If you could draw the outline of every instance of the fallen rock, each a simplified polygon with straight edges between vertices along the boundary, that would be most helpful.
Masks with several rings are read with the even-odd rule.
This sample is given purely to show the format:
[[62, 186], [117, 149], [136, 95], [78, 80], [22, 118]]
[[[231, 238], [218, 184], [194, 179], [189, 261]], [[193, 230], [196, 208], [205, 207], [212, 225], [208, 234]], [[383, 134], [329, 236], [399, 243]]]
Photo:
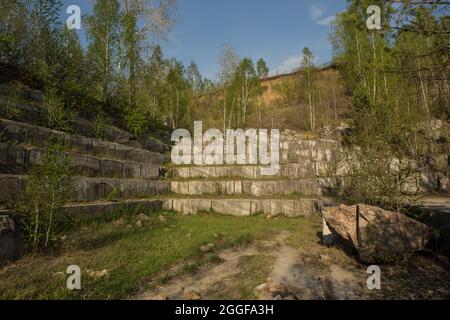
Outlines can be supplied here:
[[268, 278], [266, 283], [264, 283], [258, 286], [253, 290], [255, 294], [259, 300], [284, 300], [284, 297], [286, 297], [290, 295], [290, 294], [287, 289], [284, 285], [275, 281], [270, 278]]
[[282, 284], [273, 280], [270, 278], [268, 278], [267, 281], [267, 290], [274, 295], [276, 295], [284, 293], [286, 290], [285, 286]]
[[263, 283], [255, 288], [254, 291], [254, 292], [256, 296], [259, 300], [269, 300], [273, 299], [273, 295], [269, 292], [267, 283]]
[[429, 230], [427, 226], [402, 214], [381, 209], [377, 207], [363, 205], [351, 206], [343, 206], [327, 208], [321, 211], [326, 225], [333, 235], [333, 239], [337, 242], [341, 241], [355, 249], [358, 254], [360, 260], [365, 263], [376, 263], [396, 260], [413, 252], [423, 250], [427, 243], [429, 234]]
[[209, 252], [215, 248], [215, 245], [213, 243], [209, 243], [200, 247], [200, 252], [201, 250], [204, 254], [205, 253]]
[[330, 261], [330, 257], [326, 255], [322, 254], [319, 255], [319, 260], [323, 262], [327, 262]]
[[136, 223], [136, 227], [141, 228], [143, 227], [143, 224], [141, 220], [138, 220]]
[[261, 241], [260, 246], [265, 249], [273, 249], [279, 246], [279, 244], [278, 242], [274, 240], [269, 240], [271, 241]]
[[25, 253], [25, 249], [24, 242], [13, 220], [9, 216], [3, 215], [0, 218], [0, 265], [8, 261], [12, 262], [20, 258]]

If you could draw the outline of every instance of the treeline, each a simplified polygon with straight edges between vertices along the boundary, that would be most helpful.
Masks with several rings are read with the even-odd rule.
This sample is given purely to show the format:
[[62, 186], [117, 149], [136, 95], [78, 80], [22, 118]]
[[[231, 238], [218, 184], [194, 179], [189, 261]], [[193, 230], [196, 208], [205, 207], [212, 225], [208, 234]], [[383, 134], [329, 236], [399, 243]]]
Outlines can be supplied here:
[[[450, 149], [448, 130], [448, 121], [450, 117], [450, 49], [450, 22], [448, 1], [426, 1], [404, 0], [400, 1], [362, 0], [348, 0], [347, 9], [338, 15], [333, 25], [334, 29], [331, 39], [334, 49], [334, 58], [341, 71], [351, 99], [349, 109], [350, 129], [345, 141], [350, 148], [343, 155], [347, 173], [340, 192], [348, 202], [357, 203], [379, 204], [400, 211], [403, 206], [412, 203], [421, 183], [417, 171], [441, 173], [435, 182], [437, 191], [442, 190], [448, 175], [448, 167], [446, 162]], [[367, 9], [375, 4], [380, 10], [380, 25], [376, 28], [369, 27]]]
[[302, 57], [296, 72], [276, 80], [271, 85], [273, 93], [272, 99], [276, 109], [272, 108], [271, 113], [285, 122], [277, 125], [283, 127], [290, 128], [296, 130], [304, 130], [313, 132], [322, 131], [330, 131], [339, 127], [346, 117], [347, 105], [345, 88], [344, 88], [341, 77], [333, 64], [326, 66], [318, 66], [315, 62], [315, 54], [306, 46], [302, 51]]
[[67, 28], [60, 18], [63, 3], [59, 0], [1, 0], [0, 13], [0, 62], [2, 82], [19, 81], [33, 88], [41, 89], [45, 93], [47, 105], [52, 106], [52, 112], [66, 116], [79, 114], [103, 122], [110, 115], [134, 133], [139, 135], [163, 127], [175, 128], [189, 123], [193, 96], [208, 86], [209, 81], [203, 81], [194, 62], [186, 69], [180, 61], [164, 58], [161, 48], [157, 45], [158, 41], [167, 37], [174, 23], [173, 12], [175, 4], [173, 0], [164, 0], [156, 2], [147, 0], [95, 0], [92, 15], [83, 16], [83, 27], [87, 35], [86, 43], [81, 44], [76, 32]]
[[219, 70], [216, 76], [216, 81], [208, 81], [207, 90], [196, 99], [196, 104], [193, 112], [196, 119], [202, 119], [210, 127], [218, 127], [224, 130], [227, 128], [242, 128], [249, 125], [248, 117], [254, 115], [260, 110], [261, 104], [258, 100], [264, 90], [261, 84], [261, 79], [269, 75], [269, 69], [265, 61], [261, 58], [255, 63], [251, 58], [247, 57], [241, 58], [232, 46], [227, 44], [223, 48], [218, 60]]
[[[364, 1], [349, 0], [347, 10], [338, 15], [334, 23], [334, 32], [331, 37], [334, 50], [334, 59], [340, 67], [348, 90], [352, 98], [351, 107], [352, 126], [358, 143], [381, 148], [385, 145], [390, 145], [412, 155], [425, 154], [431, 151], [429, 143], [417, 144], [417, 131], [422, 127], [419, 123], [425, 123], [430, 131], [431, 121], [437, 118], [448, 120], [450, 116], [450, 56], [450, 18], [448, 14], [449, 3], [439, 1], [429, 2], [408, 0], [402, 1]], [[381, 10], [381, 29], [369, 30], [367, 24], [367, 8], [372, 5], [377, 5]]]

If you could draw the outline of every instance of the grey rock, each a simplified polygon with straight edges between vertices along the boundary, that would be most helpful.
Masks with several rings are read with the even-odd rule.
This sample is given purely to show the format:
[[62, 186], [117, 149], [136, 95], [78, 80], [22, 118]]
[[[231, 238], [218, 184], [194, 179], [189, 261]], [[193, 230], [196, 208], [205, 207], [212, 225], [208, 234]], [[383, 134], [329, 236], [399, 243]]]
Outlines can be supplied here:
[[338, 235], [346, 245], [353, 247], [357, 252], [360, 260], [365, 263], [376, 263], [390, 261], [394, 261], [407, 255], [413, 252], [423, 250], [428, 242], [429, 230], [427, 226], [402, 214], [381, 209], [377, 207], [362, 205], [348, 207], [348, 206], [341, 205], [340, 207], [327, 208], [323, 210], [323, 217], [327, 225], [334, 235]]
[[24, 255], [25, 249], [24, 242], [19, 231], [16, 226], [13, 220], [9, 216], [3, 215], [0, 218], [0, 264], [8, 262], [12, 262], [18, 259]]

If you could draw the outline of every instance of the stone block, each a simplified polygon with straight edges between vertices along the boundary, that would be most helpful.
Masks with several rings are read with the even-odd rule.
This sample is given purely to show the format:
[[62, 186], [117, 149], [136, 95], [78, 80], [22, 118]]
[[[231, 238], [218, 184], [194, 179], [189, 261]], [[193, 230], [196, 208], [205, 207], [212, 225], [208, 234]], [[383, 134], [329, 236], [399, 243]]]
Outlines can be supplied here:
[[225, 201], [219, 199], [215, 199], [212, 203], [212, 210], [218, 213], [231, 215], [238, 216], [249, 216], [258, 213], [251, 210], [256, 210], [254, 204], [252, 207], [252, 201], [239, 199], [228, 199]]
[[100, 162], [100, 174], [103, 176], [107, 177], [122, 178], [123, 176], [123, 166], [122, 162], [111, 160], [105, 159], [101, 159]]

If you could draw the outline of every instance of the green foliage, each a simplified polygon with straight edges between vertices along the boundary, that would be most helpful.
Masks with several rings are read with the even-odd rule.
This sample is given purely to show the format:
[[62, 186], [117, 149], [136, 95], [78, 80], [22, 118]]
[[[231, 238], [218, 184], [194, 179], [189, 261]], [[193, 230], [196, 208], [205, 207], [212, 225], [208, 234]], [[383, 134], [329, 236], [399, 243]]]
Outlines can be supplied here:
[[171, 61], [168, 73], [166, 77], [166, 93], [164, 101], [167, 107], [168, 117], [167, 117], [170, 122], [171, 128], [178, 128], [181, 126], [185, 126], [190, 124], [190, 111], [192, 96], [192, 88], [185, 76], [185, 71], [183, 65], [179, 62], [174, 60]]
[[88, 47], [87, 56], [90, 62], [90, 75], [93, 86], [93, 94], [100, 100], [105, 102], [112, 97], [113, 84], [116, 76], [116, 71], [115, 66], [119, 60], [119, 45], [121, 17], [120, 4], [118, 0], [100, 0], [95, 3], [93, 10], [93, 15], [87, 17], [86, 21], [87, 29], [87, 36], [90, 42]]
[[23, 85], [17, 81], [13, 81], [10, 86], [10, 91], [6, 103], [2, 106], [1, 115], [9, 119], [15, 119], [21, 115], [22, 111], [21, 106], [25, 101], [23, 94]]
[[[83, 50], [76, 32], [66, 28], [60, 15], [62, 4], [61, 0], [3, 0], [0, 9], [0, 68], [9, 71], [1, 75], [2, 81], [6, 80], [19, 79], [31, 87], [41, 89], [52, 88], [46, 92], [49, 107], [48, 122], [52, 128], [67, 130], [70, 125], [70, 119], [74, 113], [69, 110], [80, 111], [84, 117], [95, 119], [99, 113], [116, 114], [132, 127], [134, 132], [144, 132], [152, 127], [161, 127], [164, 123], [176, 118], [178, 123], [184, 116], [184, 111], [169, 116], [166, 106], [170, 95], [166, 78], [169, 70], [165, 68], [167, 61], [161, 58], [148, 64], [144, 63], [150, 44], [149, 39], [155, 40], [164, 37], [172, 26], [172, 9], [174, 3], [170, 0], [163, 0], [156, 3], [139, 0], [125, 3], [117, 0], [100, 0], [95, 2], [92, 15], [85, 17], [87, 41], [87, 51]], [[69, 116], [63, 117], [64, 112], [70, 112]], [[190, 91], [199, 89], [190, 87]], [[154, 73], [156, 67], [159, 71]]]
[[221, 67], [220, 75], [222, 88], [221, 88], [223, 98], [216, 101], [218, 109], [220, 110], [224, 130], [233, 127], [242, 127], [246, 124], [247, 116], [251, 107], [251, 100], [262, 93], [259, 76], [258, 76], [252, 59], [248, 58], [239, 59], [232, 47], [226, 46], [219, 60]]
[[[348, 148], [349, 159], [346, 163], [349, 172], [347, 177], [343, 179], [342, 194], [351, 202], [362, 202], [372, 204], [380, 204], [391, 209], [400, 210], [406, 202], [411, 202], [417, 190], [416, 177], [408, 159], [413, 159], [422, 165], [422, 159], [434, 154], [436, 147], [432, 139], [431, 118], [442, 115], [436, 109], [448, 104], [448, 87], [445, 75], [447, 54], [437, 48], [448, 44], [448, 38], [441, 28], [446, 16], [440, 13], [439, 4], [421, 4], [405, 1], [394, 7], [389, 3], [381, 1], [352, 1], [348, 2], [347, 10], [339, 14], [334, 24], [334, 32], [331, 38], [334, 48], [335, 61], [339, 64], [346, 81], [347, 88], [352, 96], [350, 108], [351, 123], [351, 133], [345, 138]], [[365, 24], [367, 5], [376, 4], [382, 9], [382, 31], [368, 30]], [[394, 13], [397, 15], [396, 28], [392, 28], [390, 16]], [[447, 94], [442, 91], [446, 86]]]
[[69, 199], [72, 188], [72, 179], [70, 171], [70, 163], [64, 153], [64, 148], [62, 144], [56, 141], [49, 141], [47, 147], [45, 155], [41, 165], [34, 167], [29, 174], [26, 183], [26, 187], [18, 207], [22, 219], [21, 228], [31, 251], [35, 253], [47, 250], [57, 245], [62, 234], [69, 229], [72, 221], [63, 208]]
[[5, 64], [18, 65], [23, 57], [27, 31], [27, 12], [26, 3], [21, 0], [2, 0], [0, 8], [0, 64]]
[[50, 128], [69, 132], [73, 130], [72, 123], [75, 117], [74, 112], [65, 108], [64, 103], [61, 97], [57, 93], [56, 88], [50, 88], [47, 92], [45, 97], [45, 101], [47, 108], [47, 126]]
[[106, 200], [112, 202], [118, 201], [120, 198], [121, 193], [119, 189], [117, 188], [113, 188], [109, 194], [107, 195]]
[[256, 66], [256, 71], [259, 78], [263, 78], [267, 76], [269, 73], [269, 69], [265, 61], [262, 58], [258, 60]]
[[304, 47], [302, 54], [301, 69], [305, 74], [305, 82], [304, 86], [306, 87], [306, 91], [308, 96], [309, 111], [310, 125], [310, 131], [314, 131], [316, 126], [315, 121], [316, 123], [314, 100], [314, 92], [315, 88], [314, 73], [315, 66], [314, 65], [314, 56], [308, 47]]
[[283, 80], [279, 83], [273, 84], [273, 91], [277, 93], [280, 97], [277, 103], [283, 105], [292, 106], [296, 105], [301, 101], [302, 95], [302, 91], [299, 79], [295, 78], [289, 78]]
[[45, 84], [55, 84], [59, 76], [57, 68], [59, 63], [58, 48], [62, 23], [59, 18], [60, 11], [63, 3], [59, 0], [33, 0], [31, 10], [29, 16], [30, 22], [30, 37], [26, 49], [26, 60], [27, 68], [38, 81]]
[[93, 132], [94, 136], [98, 139], [104, 139], [105, 137], [105, 130], [108, 124], [105, 114], [101, 112], [98, 112], [93, 122]]
[[[61, 31], [58, 42], [58, 59], [59, 63], [56, 67], [56, 72], [58, 76], [58, 82], [54, 86], [60, 94], [65, 106], [72, 109], [77, 108], [82, 108], [81, 103], [82, 104], [89, 100], [89, 86], [87, 74], [88, 72], [83, 50], [77, 33], [66, 28]], [[91, 109], [94, 105], [89, 101], [88, 104]]]
[[407, 206], [417, 201], [418, 183], [418, 178], [414, 173], [410, 164], [406, 158], [400, 159], [393, 156], [389, 153], [376, 153], [369, 149], [354, 148], [350, 150], [346, 150], [346, 156], [339, 161], [340, 165], [346, 167], [346, 171], [345, 176], [341, 178], [339, 186], [339, 195], [344, 202], [351, 204], [357, 204], [362, 203], [370, 205], [380, 206], [390, 210], [401, 211]]
[[140, 135], [146, 132], [148, 123], [146, 115], [137, 108], [131, 107], [125, 108], [125, 112], [124, 116], [128, 130], [135, 135]]
[[187, 75], [189, 83], [195, 93], [197, 93], [203, 90], [203, 81], [197, 65], [192, 61], [187, 70]]
[[[0, 273], [0, 282], [2, 286], [0, 293], [0, 299], [125, 299], [131, 297], [148, 285], [142, 279], [158, 280], [166, 275], [168, 270], [178, 271], [187, 263], [200, 265], [218, 260], [199, 253], [199, 247], [206, 243], [214, 243], [218, 251], [240, 244], [245, 245], [250, 240], [270, 240], [274, 236], [286, 231], [297, 238], [289, 238], [290, 245], [309, 250], [311, 243], [317, 242], [317, 234], [321, 226], [315, 219], [296, 219], [280, 217], [267, 223], [265, 216], [237, 217], [209, 214], [185, 216], [159, 211], [152, 212], [140, 207], [138, 210], [124, 210], [112, 214], [119, 219], [123, 217], [123, 225], [98, 221], [88, 222], [79, 230], [67, 234], [61, 257], [52, 258], [38, 256], [31, 259], [23, 259], [10, 267], [7, 272]], [[82, 277], [83, 290], [67, 290], [66, 281], [57, 277], [48, 277], [56, 272], [65, 271], [67, 267], [67, 256], [84, 270], [96, 270], [107, 269], [110, 276], [101, 278]], [[267, 277], [269, 271], [261, 273], [256, 280], [252, 278], [246, 289], [250, 292]], [[142, 228], [136, 227], [137, 214], [145, 213], [151, 220], [144, 223]], [[262, 263], [251, 263], [252, 268], [245, 274], [249, 276], [255, 273], [253, 267]], [[233, 296], [221, 291], [218, 295], [226, 299]], [[168, 221], [162, 222], [158, 219], [159, 215], [164, 215]]]

